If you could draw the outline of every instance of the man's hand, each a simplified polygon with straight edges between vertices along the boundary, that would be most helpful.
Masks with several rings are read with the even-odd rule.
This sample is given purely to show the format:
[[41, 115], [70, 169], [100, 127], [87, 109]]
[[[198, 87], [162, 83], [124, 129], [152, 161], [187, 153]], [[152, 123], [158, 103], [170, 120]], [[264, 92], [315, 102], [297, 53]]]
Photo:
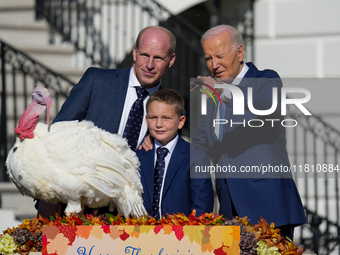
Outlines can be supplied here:
[[148, 151], [153, 149], [153, 138], [149, 135], [146, 137], [145, 138], [143, 142], [139, 147], [138, 149], [141, 150], [143, 147], [145, 151]]

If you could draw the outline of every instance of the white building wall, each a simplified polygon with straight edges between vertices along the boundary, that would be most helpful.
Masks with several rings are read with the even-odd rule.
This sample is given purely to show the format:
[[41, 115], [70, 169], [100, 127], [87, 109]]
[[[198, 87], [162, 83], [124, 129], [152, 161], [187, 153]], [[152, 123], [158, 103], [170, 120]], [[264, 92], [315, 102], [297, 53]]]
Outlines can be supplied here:
[[[254, 63], [260, 69], [274, 69], [283, 78], [340, 78], [340, 70], [339, 66], [340, 54], [340, 0], [258, 0], [254, 2]], [[284, 86], [306, 87], [313, 95], [308, 107], [312, 110], [313, 115], [323, 117], [321, 118], [335, 128], [340, 130], [340, 103], [338, 103], [338, 95], [340, 92], [340, 84], [332, 82], [323, 83], [323, 82], [310, 83], [300, 80], [299, 82], [290, 80]]]
[[338, 67], [338, 61], [340, 57], [340, 0], [257, 0], [254, 4], [255, 51], [255, 64], [261, 69], [270, 68], [276, 70], [282, 77], [317, 78], [340, 77], [340, 71]]

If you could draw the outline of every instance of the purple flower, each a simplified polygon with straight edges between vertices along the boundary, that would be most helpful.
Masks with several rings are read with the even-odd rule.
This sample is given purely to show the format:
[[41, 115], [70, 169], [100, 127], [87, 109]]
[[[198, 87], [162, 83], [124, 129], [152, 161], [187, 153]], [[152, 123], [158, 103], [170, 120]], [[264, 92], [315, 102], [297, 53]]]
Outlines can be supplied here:
[[27, 229], [23, 228], [25, 229], [16, 228], [14, 232], [11, 235], [13, 238], [15, 242], [19, 244], [19, 246], [24, 244], [29, 241], [30, 241], [33, 235], [32, 232]]
[[240, 226], [240, 244], [239, 242], [240, 250], [240, 255], [256, 255], [257, 253], [257, 238], [256, 240], [255, 235], [253, 232], [249, 233], [246, 232], [246, 227], [241, 223], [234, 219], [233, 220], [229, 220], [225, 221], [224, 225], [229, 226]]

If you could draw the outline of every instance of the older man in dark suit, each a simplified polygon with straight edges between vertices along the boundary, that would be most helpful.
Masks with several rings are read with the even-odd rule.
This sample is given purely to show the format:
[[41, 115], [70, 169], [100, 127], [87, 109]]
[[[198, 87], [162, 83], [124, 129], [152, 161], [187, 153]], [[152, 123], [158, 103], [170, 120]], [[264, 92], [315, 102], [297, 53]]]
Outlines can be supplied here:
[[[199, 126], [194, 135], [191, 145], [191, 163], [197, 166], [210, 166], [210, 159], [219, 166], [230, 166], [236, 173], [218, 173], [216, 180], [216, 187], [220, 205], [219, 213], [230, 219], [235, 216], [248, 216], [253, 224], [257, 222], [262, 215], [268, 222], [274, 222], [276, 226], [280, 228], [283, 235], [292, 238], [294, 227], [302, 224], [306, 221], [300, 197], [290, 173], [282, 172], [276, 172], [260, 176], [253, 173], [240, 173], [243, 167], [260, 167], [264, 166], [279, 167], [289, 167], [289, 161], [286, 149], [285, 130], [281, 124], [282, 118], [280, 108], [280, 94], [278, 98], [278, 106], [274, 112], [266, 116], [257, 116], [244, 104], [244, 115], [237, 115], [233, 113], [233, 99], [230, 90], [226, 89], [219, 92], [224, 104], [216, 106], [209, 99], [207, 105], [207, 114], [202, 116]], [[252, 97], [254, 108], [258, 110], [266, 110], [271, 108], [273, 100], [273, 87], [280, 91], [282, 83], [278, 74], [272, 70], [259, 71], [252, 63], [244, 63], [244, 49], [242, 37], [235, 28], [225, 25], [220, 25], [209, 30], [203, 35], [201, 40], [207, 66], [213, 77], [198, 77], [203, 83], [213, 86], [221, 81], [227, 83], [232, 84], [243, 93], [246, 103], [248, 96], [248, 88], [252, 88], [253, 93]], [[246, 123], [253, 119], [262, 120], [264, 124], [260, 127], [252, 127]], [[214, 119], [223, 119], [228, 124], [214, 125]], [[275, 119], [280, 121], [274, 122], [266, 122], [265, 119]], [[251, 124], [259, 126], [258, 123]]]

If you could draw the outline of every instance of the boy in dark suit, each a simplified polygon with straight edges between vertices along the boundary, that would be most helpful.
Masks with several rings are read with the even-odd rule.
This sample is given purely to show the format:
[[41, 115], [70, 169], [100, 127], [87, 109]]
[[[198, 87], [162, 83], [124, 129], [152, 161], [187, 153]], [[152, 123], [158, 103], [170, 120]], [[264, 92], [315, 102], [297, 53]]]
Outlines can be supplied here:
[[186, 118], [183, 114], [184, 110], [184, 100], [176, 91], [168, 89], [164, 89], [153, 93], [149, 98], [146, 105], [146, 109], [147, 113], [146, 120], [150, 136], [154, 138], [154, 145], [152, 150], [146, 152], [144, 149], [137, 151], [137, 155], [141, 163], [140, 171], [142, 184], [144, 188], [143, 198], [145, 208], [150, 215], [158, 219], [167, 214], [182, 213], [189, 215], [195, 208], [198, 216], [205, 212], [212, 212], [213, 208], [213, 192], [211, 179], [198, 179], [190, 178], [190, 144], [182, 139], [178, 134], [178, 130], [182, 128], [185, 122]]

